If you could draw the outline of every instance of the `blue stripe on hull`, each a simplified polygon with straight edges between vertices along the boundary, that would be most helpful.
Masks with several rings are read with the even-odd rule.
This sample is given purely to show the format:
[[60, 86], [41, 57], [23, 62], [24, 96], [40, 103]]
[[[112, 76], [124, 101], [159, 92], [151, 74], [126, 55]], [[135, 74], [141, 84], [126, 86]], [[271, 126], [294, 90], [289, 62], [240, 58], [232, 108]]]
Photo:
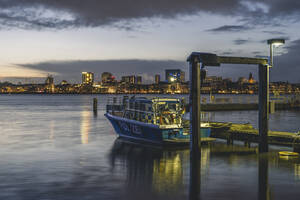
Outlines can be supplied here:
[[105, 114], [105, 115], [109, 120], [114, 128], [117, 134], [123, 137], [140, 140], [153, 143], [162, 144], [163, 142], [162, 134], [162, 130], [158, 126], [153, 124], [149, 124], [133, 120], [123, 118], [111, 115], [112, 114]]

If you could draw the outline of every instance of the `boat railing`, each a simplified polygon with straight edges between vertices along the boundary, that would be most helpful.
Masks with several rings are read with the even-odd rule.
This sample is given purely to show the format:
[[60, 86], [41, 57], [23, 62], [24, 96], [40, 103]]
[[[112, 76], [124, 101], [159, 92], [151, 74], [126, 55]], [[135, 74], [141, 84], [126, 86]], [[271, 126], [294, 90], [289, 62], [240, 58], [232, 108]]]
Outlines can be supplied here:
[[182, 126], [182, 113], [176, 105], [175, 111], [171, 109], [165, 110], [158, 109], [156, 105], [160, 101], [144, 101], [144, 99], [137, 99], [137, 101], [133, 100], [134, 97], [128, 99], [128, 96], [120, 97], [113, 97], [108, 98], [107, 103], [106, 110], [107, 108], [107, 113], [125, 118], [153, 124], [160, 125], [173, 125]]
[[125, 109], [126, 111], [133, 112], [138, 112], [148, 114], [154, 114], [154, 112], [152, 111], [147, 111], [132, 109]]
[[203, 111], [200, 113], [201, 117], [201, 121], [204, 122], [208, 123], [213, 120], [211, 119], [215, 116], [212, 115], [215, 113], [207, 112], [203, 112]]
[[114, 97], [109, 97], [107, 100], [106, 109], [107, 113], [114, 114], [121, 112], [123, 112], [124, 108], [123, 103], [123, 98], [119, 97], [112, 96]]
[[148, 123], [159, 125], [172, 125], [176, 124], [179, 126], [183, 125], [182, 124], [182, 120], [180, 114], [176, 113], [164, 113], [151, 110], [151, 111], [135, 109], [126, 108], [124, 111], [124, 117], [126, 118], [135, 120], [143, 122]]

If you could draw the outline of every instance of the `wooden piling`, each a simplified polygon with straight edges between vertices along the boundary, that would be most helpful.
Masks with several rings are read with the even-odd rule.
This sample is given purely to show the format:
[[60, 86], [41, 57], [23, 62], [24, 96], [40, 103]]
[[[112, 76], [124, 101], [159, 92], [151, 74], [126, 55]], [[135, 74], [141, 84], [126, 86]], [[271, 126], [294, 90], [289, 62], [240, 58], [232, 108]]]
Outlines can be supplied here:
[[194, 158], [199, 156], [200, 157], [201, 156], [200, 152], [201, 146], [201, 134], [200, 130], [201, 118], [201, 114], [200, 116], [201, 109], [200, 104], [201, 106], [200, 85], [201, 87], [200, 78], [200, 65], [199, 61], [197, 57], [192, 57], [190, 61], [190, 107], [190, 122], [191, 144], [190, 149], [192, 154], [194, 154]]
[[258, 183], [258, 199], [261, 200], [270, 200], [271, 198], [269, 186], [268, 179], [268, 155], [266, 155], [260, 154], [258, 160], [258, 174], [259, 178]]
[[190, 151], [190, 184], [189, 199], [193, 200], [196, 199], [200, 199], [200, 191], [201, 169], [200, 171], [201, 163], [201, 133], [200, 131], [201, 117], [200, 113], [201, 109], [200, 104], [201, 106], [200, 85], [201, 87], [200, 77], [201, 73], [199, 59], [195, 56], [191, 56], [191, 58], [189, 61], [190, 67], [189, 65], [190, 79], [190, 94], [189, 98], [190, 106]]
[[259, 153], [268, 152], [268, 128], [269, 110], [268, 112], [269, 106], [269, 66], [260, 64], [259, 67], [259, 138]]
[[202, 198], [200, 198], [201, 184], [201, 159], [195, 158], [193, 158], [193, 154], [192, 153], [190, 160], [190, 177], [189, 194], [189, 200], [198, 200]]
[[97, 107], [98, 101], [97, 103], [97, 98], [93, 98], [93, 112], [96, 113], [97, 113], [97, 109], [98, 111]]

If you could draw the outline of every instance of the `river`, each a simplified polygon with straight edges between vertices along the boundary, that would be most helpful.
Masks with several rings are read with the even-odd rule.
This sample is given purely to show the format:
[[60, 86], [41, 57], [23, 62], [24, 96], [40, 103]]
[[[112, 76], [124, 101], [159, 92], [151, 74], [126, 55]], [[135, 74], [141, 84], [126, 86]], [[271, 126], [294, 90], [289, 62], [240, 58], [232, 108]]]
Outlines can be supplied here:
[[[194, 174], [190, 173], [189, 149], [176, 150], [152, 148], [143, 146], [125, 143], [117, 138], [111, 125], [104, 116], [107, 99], [111, 95], [0, 95], [0, 186], [0, 199], [10, 200], [33, 200], [38, 199], [55, 200], [122, 199], [127, 200], [136, 199], [188, 199], [195, 193], [205, 200], [228, 199], [257, 199], [268, 195], [272, 199], [300, 199], [300, 161], [298, 157], [294, 158], [278, 157], [278, 151], [292, 149], [287, 147], [270, 146], [270, 153], [258, 157], [255, 144], [249, 149], [238, 143], [233, 146], [228, 146], [221, 140], [209, 146], [202, 146], [201, 155], [201, 179], [194, 188], [191, 180]], [[270, 116], [270, 129], [274, 130], [296, 132], [300, 130], [300, 111], [278, 111]], [[240, 111], [230, 112], [210, 112], [211, 120], [250, 123], [257, 127], [258, 111]], [[97, 117], [92, 112], [92, 100], [97, 96], [99, 105]], [[254, 97], [245, 95], [245, 99]]]

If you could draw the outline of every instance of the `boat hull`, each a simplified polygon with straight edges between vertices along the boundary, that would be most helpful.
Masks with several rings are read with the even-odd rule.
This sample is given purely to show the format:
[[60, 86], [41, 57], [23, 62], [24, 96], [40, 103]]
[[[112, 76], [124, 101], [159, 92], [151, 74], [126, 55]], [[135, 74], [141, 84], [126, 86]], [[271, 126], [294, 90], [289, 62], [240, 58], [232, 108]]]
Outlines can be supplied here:
[[[190, 134], [183, 134], [183, 128], [162, 128], [158, 125], [146, 123], [121, 117], [116, 116], [106, 112], [105, 116], [111, 123], [115, 131], [120, 137], [128, 139], [134, 141], [143, 142], [161, 145], [176, 145], [180, 146], [185, 145], [189, 145], [190, 141]], [[210, 127], [201, 127], [201, 138], [208, 138], [210, 135]]]
[[157, 125], [145, 123], [120, 117], [112, 115], [108, 113], [104, 114], [111, 123], [115, 131], [120, 137], [124, 137], [130, 139], [138, 140], [148, 142], [159, 144], [163, 144], [163, 131], [182, 131], [182, 129], [162, 129]]

